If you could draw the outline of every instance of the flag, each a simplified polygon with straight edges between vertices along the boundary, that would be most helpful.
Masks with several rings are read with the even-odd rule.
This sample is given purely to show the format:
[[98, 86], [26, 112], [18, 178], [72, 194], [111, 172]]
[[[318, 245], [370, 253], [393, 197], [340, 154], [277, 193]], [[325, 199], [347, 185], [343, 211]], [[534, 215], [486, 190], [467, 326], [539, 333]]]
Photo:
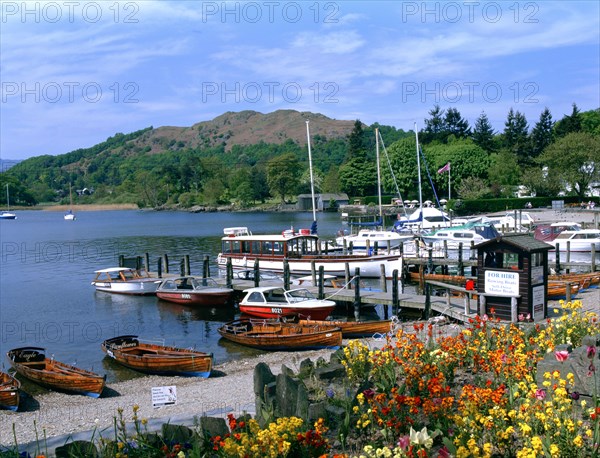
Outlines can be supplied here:
[[446, 165], [439, 169], [437, 173], [440, 174], [440, 173], [449, 172], [450, 170], [450, 163], [447, 163]]

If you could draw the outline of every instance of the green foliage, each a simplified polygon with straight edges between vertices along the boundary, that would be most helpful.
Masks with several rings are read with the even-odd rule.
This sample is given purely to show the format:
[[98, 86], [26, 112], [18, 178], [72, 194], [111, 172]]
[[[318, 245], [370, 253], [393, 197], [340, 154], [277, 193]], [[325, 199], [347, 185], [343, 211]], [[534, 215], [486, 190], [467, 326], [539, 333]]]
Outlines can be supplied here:
[[295, 193], [297, 188], [302, 171], [299, 165], [299, 161], [293, 153], [288, 153], [276, 157], [270, 160], [267, 164], [267, 182], [272, 195], [280, 197], [282, 203], [285, 203], [287, 195], [291, 195]]

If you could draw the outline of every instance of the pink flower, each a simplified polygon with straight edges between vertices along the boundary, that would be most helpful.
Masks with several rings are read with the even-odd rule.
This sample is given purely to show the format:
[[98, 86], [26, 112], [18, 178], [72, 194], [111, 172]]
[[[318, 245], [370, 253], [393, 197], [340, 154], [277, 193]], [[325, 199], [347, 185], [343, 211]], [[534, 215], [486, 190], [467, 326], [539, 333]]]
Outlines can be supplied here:
[[397, 446], [398, 445], [402, 450], [406, 450], [409, 448], [410, 444], [410, 437], [407, 435], [399, 438]]
[[595, 346], [588, 346], [587, 349], [587, 356], [589, 359], [593, 359], [595, 357], [597, 350]]
[[546, 391], [543, 389], [537, 389], [535, 393], [535, 398], [541, 401], [543, 401], [546, 397]]
[[566, 361], [567, 360], [569, 356], [569, 352], [566, 350], [563, 350], [559, 351], [555, 351], [555, 353], [554, 353], [557, 360], [557, 361], [562, 362]]

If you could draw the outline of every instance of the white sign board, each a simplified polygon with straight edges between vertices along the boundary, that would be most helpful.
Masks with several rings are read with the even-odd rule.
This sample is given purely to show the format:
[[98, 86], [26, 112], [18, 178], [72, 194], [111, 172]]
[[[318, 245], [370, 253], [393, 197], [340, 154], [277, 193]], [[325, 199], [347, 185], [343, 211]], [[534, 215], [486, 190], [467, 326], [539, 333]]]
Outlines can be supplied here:
[[531, 284], [534, 285], [538, 285], [543, 283], [544, 277], [544, 267], [542, 266], [536, 266], [531, 269]]
[[492, 271], [489, 270], [485, 272], [485, 293], [501, 296], [519, 296], [519, 276], [518, 272]]
[[533, 312], [533, 319], [536, 320], [539, 314], [543, 317], [544, 310], [545, 296], [545, 289], [543, 285], [539, 286], [532, 287], [532, 299], [531, 303]]
[[177, 402], [176, 386], [164, 386], [162, 387], [152, 387], [152, 404], [154, 408], [159, 407], [170, 405], [175, 405]]

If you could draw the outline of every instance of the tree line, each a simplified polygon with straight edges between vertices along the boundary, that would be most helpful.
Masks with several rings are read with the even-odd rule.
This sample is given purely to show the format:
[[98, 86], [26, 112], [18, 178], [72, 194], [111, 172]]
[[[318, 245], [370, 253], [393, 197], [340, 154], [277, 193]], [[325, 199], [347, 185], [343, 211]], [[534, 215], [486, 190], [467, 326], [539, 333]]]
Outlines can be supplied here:
[[[247, 208], [272, 199], [282, 202], [294, 201], [296, 195], [311, 192], [307, 148], [289, 139], [281, 144], [234, 145], [227, 151], [224, 146], [187, 148], [175, 139], [161, 146], [163, 152], [152, 155], [150, 147], [142, 141], [149, 128], [127, 134], [118, 134], [97, 145], [58, 156], [43, 155], [25, 160], [0, 175], [0, 190], [9, 182], [11, 205], [34, 205], [40, 202], [67, 202], [69, 186], [88, 192], [77, 197], [77, 203], [136, 203], [141, 207], [177, 206], [187, 208], [197, 205], [234, 205], [240, 208]], [[549, 109], [545, 108], [532, 127], [522, 113], [510, 108], [502, 132], [496, 132], [483, 111], [471, 126], [456, 108], [433, 107], [418, 134], [422, 153], [420, 157], [424, 199], [448, 197], [448, 174], [436, 172], [450, 162], [452, 198], [474, 199], [512, 196], [519, 185], [524, 186], [528, 193], [540, 196], [554, 196], [562, 192], [584, 198], [591, 184], [600, 182], [600, 109], [581, 112], [574, 103], [571, 112], [555, 122]], [[377, 124], [367, 126], [357, 119], [348, 138], [329, 139], [315, 134], [311, 139], [314, 190], [324, 193], [346, 193], [352, 197], [377, 194], [377, 174], [375, 156], [375, 128], [380, 132], [380, 157], [383, 192], [414, 200], [418, 195], [418, 176], [415, 132]]]

